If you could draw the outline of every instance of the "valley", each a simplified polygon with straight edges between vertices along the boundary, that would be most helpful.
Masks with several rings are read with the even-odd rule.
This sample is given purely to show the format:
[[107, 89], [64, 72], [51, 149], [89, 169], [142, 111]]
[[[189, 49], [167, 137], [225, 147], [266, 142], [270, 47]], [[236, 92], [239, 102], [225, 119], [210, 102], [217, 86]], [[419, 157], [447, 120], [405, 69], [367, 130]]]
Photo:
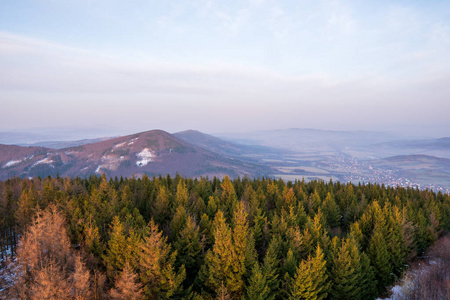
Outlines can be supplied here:
[[[104, 173], [108, 176], [140, 177], [145, 174], [149, 176], [157, 175], [176, 174], [192, 177], [209, 176], [223, 178], [226, 174], [233, 178], [240, 177], [273, 177], [291, 181], [300, 180], [310, 181], [315, 179], [359, 183], [378, 183], [393, 187], [399, 186], [433, 190], [448, 193], [450, 186], [450, 144], [448, 138], [434, 139], [406, 140], [401, 137], [377, 132], [346, 132], [305, 129], [289, 129], [233, 134], [221, 134], [211, 135], [193, 130], [189, 130], [171, 134], [161, 130], [155, 130], [114, 138], [102, 138], [60, 142], [38, 142], [31, 146], [0, 145], [0, 180], [13, 177], [52, 176], [74, 176], [87, 177]], [[39, 147], [34, 145], [46, 145], [49, 147]]]

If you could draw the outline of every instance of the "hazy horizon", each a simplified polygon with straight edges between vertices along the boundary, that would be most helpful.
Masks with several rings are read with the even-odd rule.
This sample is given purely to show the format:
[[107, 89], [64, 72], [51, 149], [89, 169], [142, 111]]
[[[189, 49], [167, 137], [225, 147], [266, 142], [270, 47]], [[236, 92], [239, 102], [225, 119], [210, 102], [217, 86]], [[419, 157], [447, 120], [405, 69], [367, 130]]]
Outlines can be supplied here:
[[0, 132], [67, 128], [82, 128], [91, 133], [96, 130], [122, 135], [159, 128], [171, 132], [194, 129], [207, 133], [234, 132], [295, 128], [313, 128], [325, 130], [351, 130], [382, 131], [409, 136], [426, 137], [450, 137], [450, 85], [450, 14], [450, 3], [443, 1], [380, 1], [374, 2], [348, 1], [281, 2], [258, 0], [222, 2], [202, 1], [137, 1], [129, 2], [51, 1], [5, 1], [0, 12], [0, 94], [2, 109]]

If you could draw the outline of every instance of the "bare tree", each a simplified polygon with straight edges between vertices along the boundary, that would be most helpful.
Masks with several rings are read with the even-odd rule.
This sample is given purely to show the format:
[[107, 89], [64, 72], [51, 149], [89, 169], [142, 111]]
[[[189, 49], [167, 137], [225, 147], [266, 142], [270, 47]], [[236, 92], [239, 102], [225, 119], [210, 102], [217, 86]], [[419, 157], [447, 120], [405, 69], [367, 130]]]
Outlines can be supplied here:
[[142, 284], [138, 283], [138, 275], [133, 271], [128, 262], [126, 263], [123, 270], [120, 275], [116, 276], [115, 287], [110, 291], [110, 295], [112, 299], [122, 300], [126, 300], [143, 299], [143, 288]]

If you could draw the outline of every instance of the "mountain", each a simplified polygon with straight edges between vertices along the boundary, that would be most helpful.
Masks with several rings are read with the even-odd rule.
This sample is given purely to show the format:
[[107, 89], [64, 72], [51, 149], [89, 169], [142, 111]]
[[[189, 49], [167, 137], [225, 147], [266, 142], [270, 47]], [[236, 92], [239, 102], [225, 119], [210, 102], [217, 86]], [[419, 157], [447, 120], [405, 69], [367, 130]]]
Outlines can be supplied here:
[[56, 175], [65, 176], [77, 176], [86, 177], [91, 175], [104, 173], [108, 176], [140, 176], [144, 174], [150, 175], [171, 174], [179, 173], [184, 176], [198, 177], [203, 176], [215, 176], [222, 177], [226, 175], [233, 177], [246, 175], [250, 177], [268, 175], [268, 168], [247, 162], [225, 157], [220, 154], [189, 144], [173, 135], [161, 130], [154, 130], [111, 139], [104, 141], [56, 150], [47, 148], [10, 146], [2, 145], [0, 149], [0, 180], [6, 179], [14, 176], [23, 177]]
[[450, 137], [445, 137], [437, 139], [413, 140], [401, 140], [388, 142], [384, 143], [380, 143], [372, 145], [372, 148], [378, 152], [382, 153], [386, 156], [390, 155], [393, 156], [400, 155], [404, 155], [423, 154], [433, 156], [449, 158], [450, 160]]
[[294, 151], [313, 151], [317, 152], [336, 151], [345, 151], [346, 149], [358, 147], [364, 145], [395, 140], [396, 137], [384, 132], [356, 131], [338, 131], [328, 130], [308, 129], [292, 128], [290, 129], [276, 130], [258, 131], [238, 134], [228, 133], [217, 134], [218, 137], [234, 142], [249, 145], [257, 145]]
[[87, 144], [95, 143], [107, 140], [112, 139], [112, 137], [102, 137], [104, 138], [86, 139], [71, 141], [46, 141], [38, 142], [30, 144], [22, 144], [20, 143], [17, 145], [22, 146], [33, 146], [49, 148], [54, 149], [60, 149], [79, 146]]
[[241, 159], [247, 159], [254, 160], [257, 155], [279, 155], [280, 151], [276, 149], [268, 147], [255, 145], [246, 145], [223, 140], [217, 137], [194, 130], [188, 130], [175, 133], [173, 135], [189, 144], [217, 153], [227, 156], [238, 157]]

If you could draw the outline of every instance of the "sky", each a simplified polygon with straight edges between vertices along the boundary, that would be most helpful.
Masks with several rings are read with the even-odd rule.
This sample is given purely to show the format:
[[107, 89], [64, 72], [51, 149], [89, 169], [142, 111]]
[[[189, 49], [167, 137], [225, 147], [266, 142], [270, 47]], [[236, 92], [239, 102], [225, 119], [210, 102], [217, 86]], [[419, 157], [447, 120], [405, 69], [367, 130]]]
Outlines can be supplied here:
[[301, 1], [241, 0], [216, 1], [204, 0], [176, 1], [129, 0], [1, 0], [0, 5], [0, 131], [86, 130], [96, 134], [128, 134], [157, 128], [172, 132], [194, 129], [209, 133], [295, 128], [311, 128], [333, 130], [372, 130], [433, 137], [450, 136], [450, 1]]

